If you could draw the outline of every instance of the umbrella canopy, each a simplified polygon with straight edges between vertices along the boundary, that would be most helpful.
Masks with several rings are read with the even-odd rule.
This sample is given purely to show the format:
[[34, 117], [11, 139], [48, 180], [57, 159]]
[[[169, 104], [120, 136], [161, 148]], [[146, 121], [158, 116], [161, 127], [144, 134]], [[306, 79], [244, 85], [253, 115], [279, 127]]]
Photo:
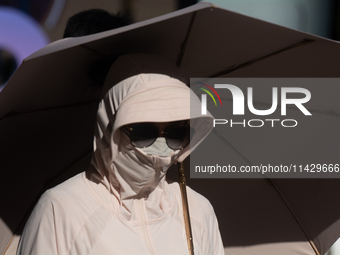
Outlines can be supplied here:
[[[177, 64], [186, 78], [195, 77], [339, 77], [340, 45], [335, 42], [268, 23], [215, 7], [208, 3], [201, 3], [194, 6], [156, 18], [117, 29], [88, 36], [64, 39], [51, 44], [33, 54], [25, 60], [0, 94], [0, 147], [2, 179], [0, 203], [5, 206], [0, 207], [0, 252], [4, 252], [14, 234], [20, 235], [20, 230], [39, 196], [46, 189], [87, 168], [91, 155], [96, 110], [101, 93], [101, 87], [92, 75], [101, 64], [127, 53], [143, 53], [157, 55]], [[210, 199], [216, 211], [227, 254], [324, 254], [340, 234], [338, 223], [340, 208], [336, 208], [340, 186], [339, 180], [283, 180], [249, 179], [243, 180], [228, 179], [224, 180], [191, 180], [189, 185]]]

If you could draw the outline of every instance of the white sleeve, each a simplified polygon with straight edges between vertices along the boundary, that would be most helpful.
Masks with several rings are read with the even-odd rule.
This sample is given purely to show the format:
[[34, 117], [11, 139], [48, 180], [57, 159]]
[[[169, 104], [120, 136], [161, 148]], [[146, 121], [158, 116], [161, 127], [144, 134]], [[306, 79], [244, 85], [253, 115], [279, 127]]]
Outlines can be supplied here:
[[55, 225], [54, 209], [53, 204], [50, 199], [50, 195], [47, 191], [40, 199], [35, 207], [28, 220], [23, 231], [19, 244], [17, 251], [17, 255], [57, 255], [58, 253], [56, 236]]
[[204, 197], [187, 186], [187, 191], [189, 202], [191, 223], [193, 234], [194, 244], [195, 242], [200, 250], [200, 254], [207, 255], [224, 255], [224, 249], [219, 229], [217, 218], [215, 214], [214, 210], [210, 202]]
[[210, 215], [209, 220], [208, 233], [209, 245], [206, 246], [207, 250], [203, 251], [203, 255], [204, 254], [224, 255], [225, 254], [223, 245], [220, 233], [217, 219], [213, 209], [210, 203], [209, 202], [210, 208]]

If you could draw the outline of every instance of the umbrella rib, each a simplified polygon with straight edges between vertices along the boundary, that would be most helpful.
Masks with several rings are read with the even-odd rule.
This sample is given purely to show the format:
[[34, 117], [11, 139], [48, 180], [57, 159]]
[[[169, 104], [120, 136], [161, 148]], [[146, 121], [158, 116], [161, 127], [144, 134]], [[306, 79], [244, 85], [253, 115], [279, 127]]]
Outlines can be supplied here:
[[90, 48], [90, 47], [83, 44], [84, 45], [80, 45], [80, 46], [89, 51], [103, 57], [108, 57], [106, 55], [98, 51], [93, 49], [94, 48]]
[[189, 38], [192, 30], [193, 25], [197, 15], [197, 11], [195, 12], [194, 12], [192, 17], [190, 23], [186, 37], [183, 44], [182, 45], [181, 51], [178, 58], [176, 65], [179, 69], [181, 67], [182, 61], [184, 57], [188, 43]]
[[16, 116], [21, 115], [33, 113], [35, 113], [52, 110], [61, 109], [65, 108], [81, 106], [90, 105], [93, 103], [99, 103], [99, 101], [95, 100], [92, 101], [84, 102], [79, 103], [55, 107], [49, 107], [42, 109], [33, 110], [29, 111], [17, 111], [10, 112], [2, 117], [0, 118], [0, 122], [4, 120], [5, 119], [16, 117]]
[[218, 138], [235, 152], [244, 160], [248, 163], [246, 164], [253, 166], [254, 164], [246, 157], [235, 147], [222, 135], [215, 129], [213, 129], [213, 133], [218, 136]]
[[[253, 166], [255, 165], [245, 156], [234, 146], [222, 135], [216, 130], [214, 129], [211, 131], [220, 138], [220, 140], [240, 156], [243, 160], [247, 162], [248, 165]], [[265, 175], [261, 175], [263, 179], [265, 179], [270, 185], [274, 185], [273, 184], [268, 177], [266, 177]]]
[[[283, 201], [286, 205], [289, 210], [300, 227], [306, 236], [308, 240], [308, 241], [316, 254], [317, 255], [321, 255], [311, 238], [305, 229], [302, 224], [298, 219], [297, 217], [281, 193], [278, 188], [275, 184], [270, 178], [266, 177], [264, 179], [272, 186], [273, 186]], [[214, 129], [213, 128], [213, 133], [217, 135], [222, 141], [224, 143], [240, 156], [244, 160], [250, 165], [255, 165], [246, 157], [224, 137], [217, 131]]]
[[263, 60], [272, 56], [277, 55], [281, 53], [292, 49], [296, 47], [303, 46], [310, 43], [314, 42], [316, 40], [314, 40], [306, 38], [305, 39], [286, 47], [261, 57], [258, 57], [249, 61], [236, 65], [232, 66], [226, 70], [222, 71], [211, 76], [210, 77], [210, 78], [214, 78], [219, 77], [223, 75], [228, 74], [234, 71], [247, 66]]
[[10, 240], [7, 245], [4, 251], [3, 255], [5, 255], [13, 240], [15, 236], [15, 233], [17, 232], [15, 232]]
[[285, 199], [283, 195], [273, 181], [274, 180], [268, 179], [272, 184], [275, 188], [277, 192], [283, 201], [284, 202], [291, 213], [302, 230], [306, 236], [308, 240], [308, 241], [316, 254], [317, 255], [321, 255], [321, 254], [314, 243], [312, 239], [307, 232], [300, 221], [299, 221], [297, 217], [291, 208], [288, 203]]

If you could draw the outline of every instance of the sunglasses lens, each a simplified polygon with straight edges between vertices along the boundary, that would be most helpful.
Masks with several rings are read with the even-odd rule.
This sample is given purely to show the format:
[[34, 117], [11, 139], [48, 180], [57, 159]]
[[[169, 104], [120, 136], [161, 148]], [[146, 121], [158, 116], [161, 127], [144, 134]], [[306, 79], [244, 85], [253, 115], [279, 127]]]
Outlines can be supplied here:
[[[132, 129], [129, 134], [131, 143], [136, 147], [140, 148], [144, 148], [149, 146], [153, 144], [158, 137], [159, 137], [160, 133], [157, 127], [153, 125], [146, 123], [137, 124], [131, 125]], [[168, 132], [164, 132], [167, 144], [171, 149], [176, 150], [186, 147], [190, 141], [190, 127], [184, 126], [179, 127], [171, 128]]]
[[139, 148], [142, 148], [150, 146], [157, 138], [159, 133], [157, 128], [156, 127], [149, 124], [135, 124], [131, 126], [132, 128], [132, 132], [131, 130], [130, 137], [131, 143], [135, 146]]
[[170, 148], [175, 150], [186, 147], [189, 144], [190, 140], [190, 128], [188, 127], [183, 127], [177, 127], [170, 130], [168, 132], [166, 136], [167, 143]]

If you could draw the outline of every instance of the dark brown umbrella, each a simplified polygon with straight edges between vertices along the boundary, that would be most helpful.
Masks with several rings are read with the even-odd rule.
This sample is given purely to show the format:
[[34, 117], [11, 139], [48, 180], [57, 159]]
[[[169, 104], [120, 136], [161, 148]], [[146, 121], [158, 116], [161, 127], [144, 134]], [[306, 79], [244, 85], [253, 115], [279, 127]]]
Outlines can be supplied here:
[[[338, 43], [322, 38], [278, 26], [215, 7], [207, 3], [201, 3], [192, 7], [156, 18], [121, 28], [84, 37], [64, 39], [53, 43], [33, 54], [24, 61], [0, 95], [0, 165], [2, 176], [0, 218], [0, 252], [4, 252], [14, 233], [19, 234], [27, 216], [42, 192], [48, 188], [87, 168], [91, 154], [95, 115], [101, 91], [100, 85], [91, 78], [96, 66], [125, 53], [142, 53], [158, 55], [177, 64], [186, 78], [199, 77], [339, 77], [340, 47]], [[278, 179], [271, 181], [264, 179], [220, 179], [216, 180], [191, 180], [190, 186], [209, 198], [216, 210], [225, 247], [228, 254], [323, 254], [340, 235], [338, 224], [340, 208], [337, 204], [340, 194], [339, 179], [325, 180], [288, 180]]]

